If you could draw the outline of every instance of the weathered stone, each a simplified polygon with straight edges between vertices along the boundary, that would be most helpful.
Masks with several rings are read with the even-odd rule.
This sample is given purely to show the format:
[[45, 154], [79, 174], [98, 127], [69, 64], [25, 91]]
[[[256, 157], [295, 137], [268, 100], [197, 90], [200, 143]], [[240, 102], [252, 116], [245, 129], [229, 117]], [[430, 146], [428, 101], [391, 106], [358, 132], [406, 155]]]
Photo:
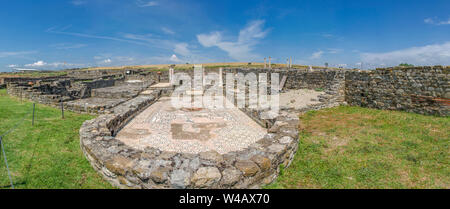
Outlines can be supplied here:
[[149, 169], [151, 162], [148, 160], [142, 160], [137, 163], [137, 165], [132, 169], [133, 173], [137, 175], [140, 179], [144, 181], [148, 180], [150, 175], [149, 170]]
[[192, 178], [191, 181], [194, 187], [199, 188], [209, 188], [219, 182], [222, 176], [219, 170], [215, 167], [202, 167], [197, 170], [197, 171]]
[[121, 175], [123, 176], [127, 173], [125, 172], [131, 169], [133, 165], [133, 161], [131, 159], [118, 155], [116, 155], [110, 160], [105, 163], [105, 167], [110, 171], [115, 174]]
[[220, 184], [226, 187], [231, 187], [235, 185], [240, 179], [242, 175], [242, 172], [236, 169], [228, 168], [222, 172], [223, 176], [221, 180]]
[[252, 157], [251, 160], [257, 164], [263, 172], [264, 171], [270, 169], [271, 165], [271, 163], [269, 159], [261, 155], [256, 155]]
[[144, 150], [143, 157], [151, 159], [157, 157], [161, 152], [160, 150], [152, 147], [146, 147]]
[[287, 123], [282, 121], [278, 121], [276, 122], [275, 122], [273, 126], [267, 131], [270, 133], [277, 133], [282, 126], [285, 126], [289, 124]]
[[163, 151], [159, 156], [159, 158], [164, 160], [168, 160], [175, 156], [177, 153], [173, 152], [171, 152]]
[[273, 144], [268, 147], [268, 151], [274, 153], [279, 153], [285, 150], [286, 146], [279, 144]]
[[280, 137], [279, 142], [282, 144], [289, 144], [293, 141], [292, 137], [286, 136], [285, 136], [281, 138]]
[[293, 138], [298, 138], [299, 134], [298, 130], [297, 128], [284, 127], [280, 128], [280, 129], [279, 133], [284, 136], [289, 136]]
[[244, 176], [249, 177], [249, 176], [253, 176], [260, 170], [258, 166], [253, 162], [249, 160], [244, 160], [242, 161], [238, 161], [235, 163], [235, 167], [242, 171]]
[[193, 170], [197, 170], [198, 169], [200, 165], [200, 161], [198, 157], [193, 159], [192, 159], [189, 164], [189, 169]]
[[151, 172], [150, 177], [155, 183], [163, 183], [167, 181], [168, 179], [168, 174], [170, 171], [170, 169], [166, 167], [158, 167]]
[[218, 163], [222, 163], [223, 161], [223, 156], [221, 155], [216, 151], [210, 151], [206, 152], [203, 152], [199, 154], [200, 158], [206, 160], [207, 160]]
[[188, 172], [181, 169], [177, 169], [179, 170], [174, 170], [170, 175], [170, 183], [172, 187], [180, 189], [184, 189], [190, 185], [190, 178], [191, 174]]

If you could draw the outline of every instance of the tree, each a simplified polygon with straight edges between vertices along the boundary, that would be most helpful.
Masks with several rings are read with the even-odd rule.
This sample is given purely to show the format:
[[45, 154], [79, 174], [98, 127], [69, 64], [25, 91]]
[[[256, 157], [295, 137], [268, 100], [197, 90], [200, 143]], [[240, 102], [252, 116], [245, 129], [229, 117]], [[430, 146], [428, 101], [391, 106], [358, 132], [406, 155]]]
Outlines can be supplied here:
[[414, 65], [406, 63], [402, 63], [400, 64], [399, 65], [399, 66], [404, 67], [413, 67]]

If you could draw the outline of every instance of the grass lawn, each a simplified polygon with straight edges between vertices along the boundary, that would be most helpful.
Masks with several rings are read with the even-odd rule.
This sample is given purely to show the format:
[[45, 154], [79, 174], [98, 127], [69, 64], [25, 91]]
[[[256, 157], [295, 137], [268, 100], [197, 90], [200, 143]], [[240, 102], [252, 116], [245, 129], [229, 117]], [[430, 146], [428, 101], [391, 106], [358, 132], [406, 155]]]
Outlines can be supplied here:
[[[36, 104], [35, 126], [31, 126], [31, 119], [32, 103], [28, 102], [22, 102], [18, 99], [9, 97], [4, 89], [0, 91], [0, 135], [7, 131], [24, 117], [27, 117], [20, 126], [3, 138], [9, 166], [11, 171], [14, 184], [16, 188], [69, 188], [73, 189], [80, 188], [112, 188], [109, 183], [103, 180], [90, 165], [81, 152], [79, 140], [79, 128], [84, 121], [94, 117], [87, 115], [65, 112], [65, 119], [61, 120], [61, 112], [57, 109], [42, 105]], [[9, 188], [9, 181], [3, 158], [1, 155], [0, 168], [0, 188]]]
[[450, 188], [450, 157], [449, 153], [450, 133], [450, 117], [434, 117], [402, 112], [377, 110], [357, 107], [340, 106], [340, 107], [310, 112], [300, 117], [302, 122], [300, 134], [300, 142], [298, 151], [290, 167], [282, 170], [280, 177], [273, 183], [265, 188], [446, 188]]

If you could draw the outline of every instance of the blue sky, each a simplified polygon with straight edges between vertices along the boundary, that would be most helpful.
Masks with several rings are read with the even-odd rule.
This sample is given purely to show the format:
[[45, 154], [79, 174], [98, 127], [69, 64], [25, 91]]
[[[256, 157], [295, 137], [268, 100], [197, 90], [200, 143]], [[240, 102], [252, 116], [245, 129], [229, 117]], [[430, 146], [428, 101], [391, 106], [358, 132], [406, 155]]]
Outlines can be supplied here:
[[361, 63], [367, 68], [397, 65], [403, 61], [417, 65], [450, 65], [450, 2], [446, 0], [336, 0], [284, 1], [228, 0], [224, 1], [214, 0], [151, 0], [53, 0], [28, 1], [22, 0], [7, 1], [3, 0], [0, 7], [0, 71], [9, 71], [13, 68], [46, 69], [55, 69], [94, 66], [107, 66], [149, 64], [201, 63], [210, 62], [263, 62], [264, 57], [272, 56], [275, 63], [285, 63], [287, 57], [293, 57], [294, 64], [322, 65], [327, 61], [331, 66], [358, 67]]

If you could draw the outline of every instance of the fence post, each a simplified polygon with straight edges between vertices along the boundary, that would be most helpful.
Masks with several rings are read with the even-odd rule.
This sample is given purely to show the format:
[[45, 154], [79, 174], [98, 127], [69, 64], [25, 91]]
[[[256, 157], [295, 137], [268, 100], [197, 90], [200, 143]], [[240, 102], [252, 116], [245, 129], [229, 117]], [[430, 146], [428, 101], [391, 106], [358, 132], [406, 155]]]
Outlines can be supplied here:
[[32, 126], [34, 126], [35, 110], [35, 103], [33, 103], [33, 111], [32, 122]]
[[2, 137], [1, 135], [0, 138], [0, 144], [2, 151], [4, 159], [8, 174], [9, 180], [10, 180], [11, 188], [14, 189], [14, 187], [10, 172], [9, 167], [7, 161], [6, 155], [3, 144]]
[[60, 101], [61, 107], [62, 120], [63, 118], [64, 120], [64, 108], [62, 99], [60, 100], [61, 102]]

